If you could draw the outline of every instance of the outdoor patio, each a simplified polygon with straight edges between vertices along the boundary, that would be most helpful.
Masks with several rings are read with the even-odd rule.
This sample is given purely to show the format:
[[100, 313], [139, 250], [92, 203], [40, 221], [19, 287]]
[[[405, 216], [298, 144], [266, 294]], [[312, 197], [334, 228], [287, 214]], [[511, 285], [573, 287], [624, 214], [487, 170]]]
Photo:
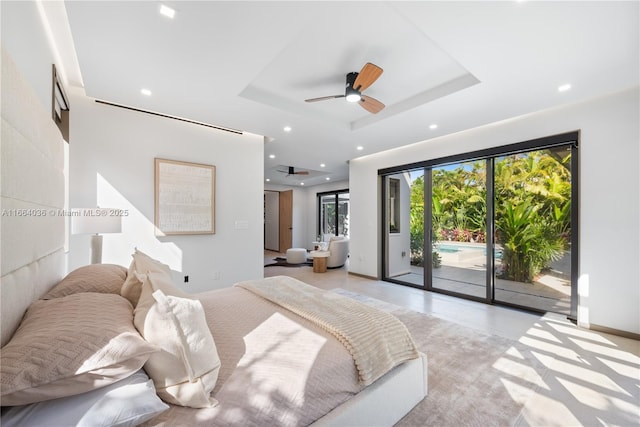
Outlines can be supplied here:
[[[552, 264], [551, 269], [543, 272], [536, 277], [533, 283], [525, 283], [501, 279], [495, 279], [495, 300], [501, 302], [569, 315], [571, 292], [569, 269], [570, 255], [568, 251], [563, 258]], [[482, 250], [461, 250], [456, 252], [441, 252], [442, 266], [433, 269], [433, 288], [484, 298], [486, 294], [486, 258]], [[409, 272], [392, 278], [420, 286], [424, 285], [423, 267], [411, 266]], [[500, 272], [500, 259], [496, 259], [496, 270]], [[484, 244], [476, 246], [484, 249]]]

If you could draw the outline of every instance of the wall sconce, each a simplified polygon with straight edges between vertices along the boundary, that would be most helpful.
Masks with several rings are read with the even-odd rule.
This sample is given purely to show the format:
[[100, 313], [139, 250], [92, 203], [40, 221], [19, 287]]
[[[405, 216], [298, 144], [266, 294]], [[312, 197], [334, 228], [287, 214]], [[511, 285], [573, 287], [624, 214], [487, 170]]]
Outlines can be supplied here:
[[121, 216], [112, 214], [120, 212], [120, 209], [96, 208], [88, 208], [84, 209], [77, 209], [72, 218], [72, 234], [93, 234], [91, 238], [91, 264], [100, 264], [102, 261], [102, 246], [103, 238], [102, 234], [109, 233], [120, 233], [122, 225]]

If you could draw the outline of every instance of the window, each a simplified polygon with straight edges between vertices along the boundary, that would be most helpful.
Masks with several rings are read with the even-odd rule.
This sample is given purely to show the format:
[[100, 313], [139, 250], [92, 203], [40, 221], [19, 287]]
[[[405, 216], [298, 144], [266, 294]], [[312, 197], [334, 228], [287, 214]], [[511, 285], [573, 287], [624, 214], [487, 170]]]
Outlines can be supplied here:
[[389, 233], [400, 233], [400, 180], [396, 178], [389, 178], [389, 198], [388, 202], [389, 210]]
[[349, 236], [349, 193], [347, 189], [336, 191], [317, 194], [318, 198], [319, 216], [318, 233], [320, 237], [327, 235], [336, 235]]

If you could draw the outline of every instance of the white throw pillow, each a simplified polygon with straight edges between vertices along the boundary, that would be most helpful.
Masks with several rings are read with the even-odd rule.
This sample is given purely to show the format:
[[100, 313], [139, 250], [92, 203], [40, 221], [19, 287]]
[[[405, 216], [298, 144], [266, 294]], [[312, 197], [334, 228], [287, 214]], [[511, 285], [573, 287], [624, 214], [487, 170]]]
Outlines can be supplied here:
[[176, 405], [200, 408], [215, 406], [218, 402], [210, 396], [217, 381], [220, 366], [220, 362], [215, 343], [207, 324], [203, 307], [199, 301], [165, 294], [161, 288], [165, 284], [161, 274], [150, 272], [144, 284], [138, 306], [135, 312], [135, 324], [146, 341], [160, 347], [161, 351], [152, 355], [143, 367], [153, 380], [158, 394], [165, 401]]
[[142, 369], [132, 375], [113, 384], [81, 394], [20, 406], [11, 407], [4, 411], [0, 419], [0, 424], [5, 427], [33, 426], [31, 427], [46, 426], [107, 427], [113, 426], [124, 427], [133, 427], [151, 419], [169, 408], [156, 394], [153, 383]]
[[126, 279], [122, 285], [120, 292], [121, 295], [129, 300], [135, 308], [137, 304], [141, 293], [143, 283], [147, 273], [151, 271], [161, 273], [167, 276], [170, 281], [172, 278], [170, 267], [154, 259], [136, 248], [134, 254], [132, 254], [132, 261], [129, 267]]

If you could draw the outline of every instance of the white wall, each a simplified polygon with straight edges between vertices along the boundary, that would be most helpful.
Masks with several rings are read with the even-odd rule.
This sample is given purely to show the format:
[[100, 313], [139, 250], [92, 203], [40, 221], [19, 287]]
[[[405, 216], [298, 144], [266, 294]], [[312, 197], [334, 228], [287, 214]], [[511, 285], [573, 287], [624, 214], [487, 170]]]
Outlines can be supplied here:
[[[75, 208], [98, 206], [128, 210], [129, 215], [123, 218], [122, 234], [104, 234], [103, 262], [128, 266], [135, 247], [167, 264], [172, 268], [176, 282], [189, 292], [198, 292], [228, 286], [238, 281], [263, 277], [263, 137], [251, 134], [238, 135], [198, 125], [100, 104], [83, 95], [80, 89], [71, 89], [70, 94], [72, 107], [70, 121], [70, 207]], [[154, 229], [154, 159], [160, 158], [216, 165], [215, 234], [156, 237]], [[77, 235], [70, 238], [70, 269], [89, 263], [89, 235]], [[236, 221], [248, 222], [248, 229], [236, 228]], [[189, 284], [182, 283], [185, 275], [189, 275]]]
[[54, 52], [42, 24], [41, 12], [35, 2], [7, 2], [3, 1], [0, 5], [1, 11], [1, 33], [2, 45], [17, 65], [24, 77], [29, 83], [44, 108], [49, 109], [51, 101], [52, 79], [52, 64], [56, 62]]
[[1, 111], [2, 119], [0, 143], [1, 176], [0, 203], [3, 213], [0, 226], [1, 337], [0, 344], [6, 343], [22, 318], [26, 308], [60, 280], [65, 271], [64, 239], [65, 235], [64, 220], [58, 213], [64, 206], [64, 141], [51, 116], [52, 64], [57, 61], [42, 27], [39, 11], [34, 3], [4, 3], [0, 5], [2, 9], [1, 34], [2, 46]]
[[588, 101], [538, 112], [451, 135], [352, 160], [350, 164], [350, 187], [352, 206], [352, 231], [350, 271], [364, 275], [378, 277], [380, 257], [379, 240], [379, 186], [378, 169], [513, 143], [581, 129], [580, 154], [580, 268], [579, 323], [584, 326], [594, 325], [640, 334], [640, 215], [639, 88], [634, 88], [627, 91]]

